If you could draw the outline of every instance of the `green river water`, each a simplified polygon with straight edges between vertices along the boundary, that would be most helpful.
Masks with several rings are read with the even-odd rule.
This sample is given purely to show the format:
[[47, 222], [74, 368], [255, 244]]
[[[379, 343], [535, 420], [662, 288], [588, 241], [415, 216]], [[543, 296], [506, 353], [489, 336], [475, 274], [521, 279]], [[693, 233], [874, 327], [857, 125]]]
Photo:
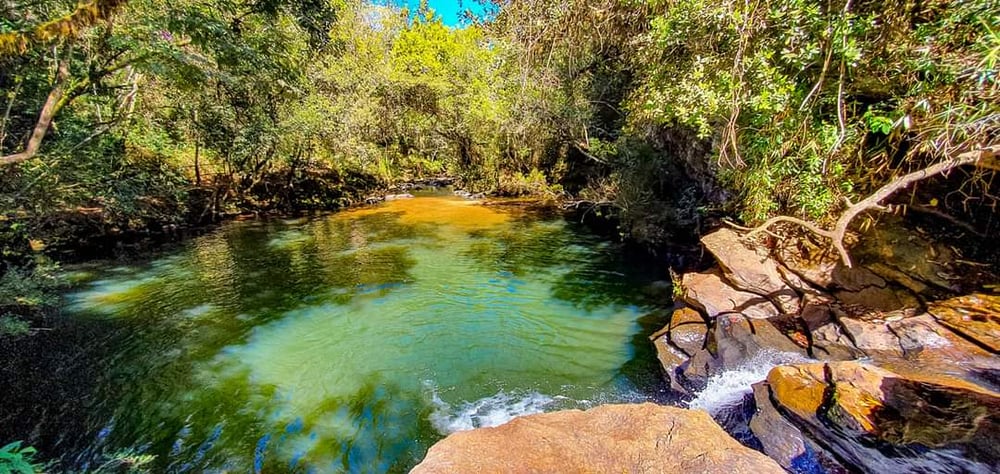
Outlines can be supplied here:
[[86, 405], [73, 412], [86, 420], [82, 452], [74, 458], [82, 468], [99, 453], [130, 449], [154, 455], [157, 472], [400, 472], [415, 466], [433, 443], [452, 431], [499, 424], [517, 415], [610, 402], [645, 400], [655, 392], [657, 376], [646, 335], [660, 322], [655, 302], [640, 291], [654, 279], [640, 264], [625, 261], [620, 250], [562, 218], [505, 206], [490, 206], [451, 197], [422, 197], [307, 219], [240, 222], [195, 239], [153, 261], [129, 266], [98, 266], [76, 271], [77, 288], [67, 296], [68, 313], [82, 321], [115, 323], [97, 359], [100, 370]]

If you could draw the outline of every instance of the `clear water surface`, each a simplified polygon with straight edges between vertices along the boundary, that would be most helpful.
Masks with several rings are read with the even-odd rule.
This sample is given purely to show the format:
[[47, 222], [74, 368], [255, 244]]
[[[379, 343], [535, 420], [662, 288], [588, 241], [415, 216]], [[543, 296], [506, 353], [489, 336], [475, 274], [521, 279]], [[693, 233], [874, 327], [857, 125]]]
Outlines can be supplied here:
[[452, 431], [495, 425], [521, 414], [646, 398], [654, 382], [643, 321], [656, 320], [655, 302], [640, 291], [652, 278], [608, 243], [557, 217], [447, 197], [421, 197], [309, 219], [235, 223], [191, 241], [169, 255], [141, 265], [95, 268], [77, 275], [82, 284], [66, 298], [74, 318], [108, 325], [90, 406], [83, 410], [86, 449], [75, 457], [79, 468], [99, 454], [128, 448], [155, 455], [157, 472], [397, 472], [413, 467], [433, 443]]

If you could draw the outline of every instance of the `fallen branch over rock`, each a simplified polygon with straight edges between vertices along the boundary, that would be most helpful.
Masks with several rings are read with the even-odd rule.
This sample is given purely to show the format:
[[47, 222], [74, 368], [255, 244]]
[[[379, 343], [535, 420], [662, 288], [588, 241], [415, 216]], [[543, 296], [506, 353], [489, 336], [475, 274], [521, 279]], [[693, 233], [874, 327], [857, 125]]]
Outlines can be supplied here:
[[825, 229], [811, 222], [789, 216], [777, 216], [768, 220], [761, 225], [749, 231], [743, 238], [748, 239], [768, 230], [772, 226], [778, 223], [792, 223], [804, 228], [813, 233], [831, 240], [845, 266], [851, 267], [852, 263], [844, 243], [845, 236], [851, 222], [860, 214], [869, 210], [888, 211], [888, 207], [881, 205], [883, 201], [898, 191], [906, 188], [916, 182], [936, 176], [961, 166], [970, 165], [991, 170], [1000, 171], [1000, 145], [991, 145], [980, 149], [959, 154], [952, 159], [940, 162], [923, 169], [907, 174], [892, 181], [857, 203], [849, 203], [848, 207], [838, 219], [832, 229]]

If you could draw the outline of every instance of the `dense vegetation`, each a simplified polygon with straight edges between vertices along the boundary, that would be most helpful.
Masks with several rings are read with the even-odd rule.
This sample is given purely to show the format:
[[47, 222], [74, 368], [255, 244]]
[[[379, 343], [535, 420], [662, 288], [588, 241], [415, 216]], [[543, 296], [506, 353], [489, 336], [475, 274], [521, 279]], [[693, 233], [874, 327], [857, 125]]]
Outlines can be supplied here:
[[[623, 236], [661, 244], [692, 233], [708, 215], [729, 215], [751, 224], [780, 213], [821, 221], [899, 174], [996, 142], [1000, 110], [997, 70], [1000, 57], [1000, 14], [991, 0], [909, 2], [774, 0], [768, 2], [641, 0], [493, 1], [485, 18], [470, 15], [462, 28], [450, 28], [426, 6], [414, 12], [358, 0], [158, 0], [30, 1], [0, 1], [0, 209], [4, 281], [0, 313], [22, 313], [46, 301], [53, 284], [45, 266], [33, 272], [43, 249], [75, 248], [92, 237], [171, 229], [246, 210], [333, 208], [354, 202], [381, 185], [428, 176], [453, 175], [468, 189], [508, 195], [545, 194], [572, 198], [583, 208], [620, 217]], [[913, 208], [960, 221], [979, 234], [995, 232], [996, 187], [989, 172], [962, 170], [963, 174], [904, 198]]]
[[[822, 223], [831, 221], [844, 207], [899, 176], [971, 150], [996, 146], [1000, 129], [1000, 9], [994, 0], [768, 0], [491, 0], [486, 17], [469, 15], [462, 27], [450, 28], [427, 6], [412, 11], [361, 0], [1, 0], [0, 15], [0, 337], [20, 337], [33, 331], [27, 320], [55, 306], [60, 283], [52, 256], [89, 245], [209, 223], [235, 212], [339, 208], [398, 182], [448, 174], [472, 192], [559, 197], [591, 215], [613, 216], [623, 237], [656, 245], [692, 238], [710, 217], [727, 216], [751, 225], [780, 213]], [[981, 236], [998, 233], [995, 172], [968, 167], [894, 198], [912, 209]], [[12, 444], [0, 449], [0, 467], [30, 465], [34, 451]]]

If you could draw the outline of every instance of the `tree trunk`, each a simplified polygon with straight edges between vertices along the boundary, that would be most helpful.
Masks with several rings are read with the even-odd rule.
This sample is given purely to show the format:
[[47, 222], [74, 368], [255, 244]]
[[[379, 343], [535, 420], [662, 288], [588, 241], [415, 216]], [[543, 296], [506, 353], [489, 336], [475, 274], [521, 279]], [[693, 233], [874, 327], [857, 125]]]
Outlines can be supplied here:
[[42, 141], [51, 125], [53, 119], [68, 101], [65, 101], [67, 84], [70, 78], [69, 65], [72, 53], [72, 47], [67, 46], [65, 54], [59, 61], [55, 84], [48, 96], [33, 130], [23, 151], [15, 154], [0, 157], [0, 166], [15, 164], [33, 158], [37, 153]]
[[195, 142], [194, 165], [195, 174], [196, 180], [196, 186], [201, 186], [200, 159], [199, 161], [200, 149], [200, 143], [197, 139]]

